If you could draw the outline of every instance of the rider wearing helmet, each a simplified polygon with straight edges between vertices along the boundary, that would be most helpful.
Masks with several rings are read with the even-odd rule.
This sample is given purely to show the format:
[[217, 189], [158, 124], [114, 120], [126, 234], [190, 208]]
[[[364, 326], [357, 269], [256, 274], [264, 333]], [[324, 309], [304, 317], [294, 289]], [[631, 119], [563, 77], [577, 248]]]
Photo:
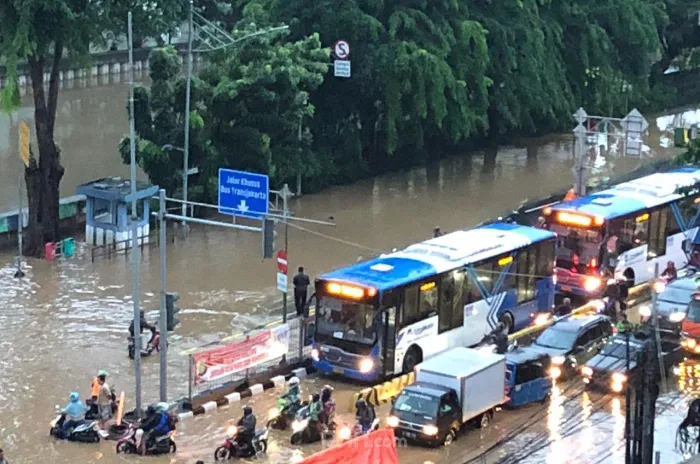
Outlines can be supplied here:
[[80, 396], [78, 392], [71, 392], [69, 398], [69, 404], [63, 409], [62, 413], [65, 414], [65, 419], [61, 430], [65, 435], [69, 430], [78, 426], [84, 418], [84, 415], [87, 410], [86, 407], [80, 399]]
[[334, 389], [329, 385], [325, 385], [321, 391], [320, 399], [321, 405], [321, 412], [320, 417], [321, 423], [327, 427], [329, 426], [333, 419], [331, 415], [334, 409], [335, 403], [334, 399], [332, 397], [332, 393]]
[[300, 401], [300, 381], [298, 377], [294, 376], [289, 379], [287, 384], [288, 388], [287, 392], [280, 397], [287, 400], [288, 404], [299, 403]]
[[251, 453], [255, 453], [255, 449], [253, 443], [253, 439], [255, 435], [256, 422], [256, 418], [251, 407], [247, 405], [243, 408], [243, 417], [236, 423], [239, 428], [238, 433], [238, 443], [246, 446]]
[[171, 422], [168, 413], [153, 406], [149, 405], [146, 412], [146, 418], [142, 423], [140, 427], [147, 439], [141, 441], [145, 443], [145, 448], [140, 451], [144, 454], [145, 449], [149, 448], [154, 444], [157, 438], [168, 434], [171, 429]]
[[369, 405], [364, 399], [360, 398], [355, 404], [356, 410], [356, 420], [361, 427], [363, 434], [369, 431], [376, 417], [376, 415], [373, 406]]

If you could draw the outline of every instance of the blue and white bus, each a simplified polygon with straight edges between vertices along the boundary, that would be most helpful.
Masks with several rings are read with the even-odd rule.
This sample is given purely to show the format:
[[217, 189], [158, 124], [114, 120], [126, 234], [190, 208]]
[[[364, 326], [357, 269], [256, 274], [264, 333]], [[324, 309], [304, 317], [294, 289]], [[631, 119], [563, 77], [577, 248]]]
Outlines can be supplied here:
[[697, 205], [700, 199], [697, 195], [683, 196], [679, 194], [679, 188], [691, 186], [700, 181], [700, 168], [680, 168], [666, 173], [658, 173], [620, 184], [612, 188], [567, 202], [563, 202], [544, 210], [550, 230], [558, 234], [556, 269], [557, 291], [592, 298], [599, 297], [605, 289], [607, 280], [605, 274], [620, 279], [626, 279], [630, 285], [638, 285], [653, 278], [655, 264], [659, 263], [662, 272], [668, 261], [673, 261], [679, 268], [687, 263], [688, 241], [696, 236], [697, 229]]
[[316, 281], [317, 308], [312, 355], [314, 367], [324, 373], [334, 373], [351, 378], [370, 381], [410, 371], [425, 358], [452, 347], [476, 345], [502, 321], [510, 331], [529, 325], [538, 314], [551, 312], [554, 295], [553, 271], [556, 237], [552, 232], [514, 224], [495, 223], [468, 231], [459, 231], [410, 246], [404, 250], [359, 263], [321, 275]]

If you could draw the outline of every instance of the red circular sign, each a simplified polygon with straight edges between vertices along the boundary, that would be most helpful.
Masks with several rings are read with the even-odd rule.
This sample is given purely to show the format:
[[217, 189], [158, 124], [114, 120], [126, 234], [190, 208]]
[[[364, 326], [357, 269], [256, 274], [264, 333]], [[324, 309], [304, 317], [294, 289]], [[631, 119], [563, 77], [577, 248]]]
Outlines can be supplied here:
[[279, 250], [277, 254], [277, 263], [278, 271], [286, 274], [288, 270], [287, 254], [285, 250]]
[[333, 52], [336, 58], [342, 60], [346, 60], [350, 55], [351, 51], [350, 46], [348, 42], [344, 40], [337, 40], [333, 46]]

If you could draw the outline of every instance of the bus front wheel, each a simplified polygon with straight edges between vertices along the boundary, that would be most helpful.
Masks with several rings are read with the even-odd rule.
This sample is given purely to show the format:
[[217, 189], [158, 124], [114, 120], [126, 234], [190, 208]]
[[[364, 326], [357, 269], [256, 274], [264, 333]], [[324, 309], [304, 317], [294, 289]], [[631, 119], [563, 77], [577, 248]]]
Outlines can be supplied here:
[[634, 287], [635, 283], [635, 275], [634, 271], [630, 268], [627, 268], [623, 274], [623, 275], [627, 281], [628, 288], [630, 288]]
[[403, 363], [403, 367], [402, 371], [406, 374], [412, 372], [417, 364], [422, 363], [422, 353], [419, 347], [413, 346], [407, 352], [404, 357]]

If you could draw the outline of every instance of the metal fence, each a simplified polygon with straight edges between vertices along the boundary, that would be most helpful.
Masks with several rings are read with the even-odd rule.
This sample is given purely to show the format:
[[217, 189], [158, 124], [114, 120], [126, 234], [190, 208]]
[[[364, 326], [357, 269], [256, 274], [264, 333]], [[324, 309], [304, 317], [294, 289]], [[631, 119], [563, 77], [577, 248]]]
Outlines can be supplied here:
[[[286, 322], [289, 328], [289, 337], [286, 355], [277, 357], [243, 370], [210, 381], [196, 382], [196, 375], [195, 354], [189, 354], [189, 398], [191, 402], [194, 397], [211, 393], [222, 388], [233, 388], [253, 378], [260, 378], [282, 366], [301, 362], [310, 357], [311, 348], [310, 339], [314, 317], [305, 318], [297, 317]], [[224, 343], [217, 343], [204, 347], [200, 351], [243, 342], [266, 330], [272, 330], [282, 325], [281, 321], [255, 328], [236, 338], [229, 340]]]

